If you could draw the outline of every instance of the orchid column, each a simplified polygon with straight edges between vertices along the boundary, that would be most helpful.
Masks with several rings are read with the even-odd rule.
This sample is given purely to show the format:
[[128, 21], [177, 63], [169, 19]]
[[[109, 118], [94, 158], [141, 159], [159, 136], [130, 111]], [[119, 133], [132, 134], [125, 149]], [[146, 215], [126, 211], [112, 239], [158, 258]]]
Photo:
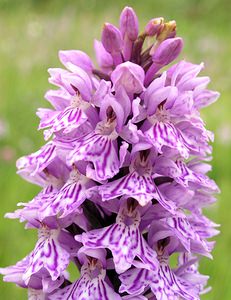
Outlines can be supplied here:
[[[65, 69], [57, 68], [49, 69], [49, 82], [56, 86], [56, 90], [49, 90], [45, 96], [53, 108], [49, 109], [40, 108], [37, 113], [40, 119], [39, 129], [44, 129], [45, 144], [36, 152], [17, 160], [18, 173], [28, 181], [41, 186], [41, 192], [28, 203], [18, 203], [23, 207], [5, 216], [26, 222], [26, 229], [38, 230], [38, 241], [32, 251], [14, 266], [0, 269], [5, 281], [11, 281], [28, 290], [28, 299], [35, 300], [49, 299], [96, 300], [128, 299], [133, 300], [176, 300], [180, 299], [193, 300], [200, 299], [200, 295], [208, 291], [207, 283], [208, 277], [199, 273], [198, 264], [200, 256], [211, 257], [214, 242], [209, 239], [218, 233], [217, 225], [204, 216], [202, 209], [215, 201], [214, 194], [220, 191], [215, 183], [206, 174], [211, 168], [208, 163], [212, 150], [210, 143], [213, 139], [213, 134], [207, 130], [200, 116], [200, 109], [214, 102], [219, 97], [218, 93], [207, 89], [210, 78], [198, 75], [204, 67], [183, 60], [167, 68], [179, 55], [183, 46], [182, 38], [176, 37], [176, 21], [165, 22], [163, 18], [156, 18], [149, 21], [144, 30], [139, 34], [137, 17], [132, 8], [125, 7], [121, 14], [119, 28], [107, 22], [103, 28], [101, 41], [95, 40], [94, 44], [98, 66], [94, 66], [87, 54], [79, 50], [59, 51], [59, 57]], [[70, 282], [67, 268], [72, 261], [81, 274], [74, 282]], [[172, 256], [177, 257], [177, 261], [173, 267]]]

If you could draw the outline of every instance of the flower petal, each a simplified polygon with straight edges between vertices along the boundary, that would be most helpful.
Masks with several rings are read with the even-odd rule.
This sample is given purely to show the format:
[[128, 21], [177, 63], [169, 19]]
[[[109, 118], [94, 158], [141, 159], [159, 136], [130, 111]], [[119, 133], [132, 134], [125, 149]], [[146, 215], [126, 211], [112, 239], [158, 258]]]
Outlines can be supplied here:
[[83, 265], [81, 269], [81, 276], [79, 280], [68, 286], [62, 289], [60, 289], [55, 293], [48, 298], [51, 300], [107, 300], [122, 300], [121, 298], [105, 280], [105, 275], [106, 273], [104, 269], [100, 272], [98, 276], [92, 276], [87, 265]]
[[155, 296], [157, 300], [173, 300], [178, 299], [179, 295], [182, 299], [191, 300], [198, 300], [198, 297], [190, 294], [186, 291], [172, 271], [168, 265], [162, 263], [158, 272], [154, 272], [149, 270], [143, 269], [133, 269], [129, 270], [120, 276], [120, 280], [123, 282], [120, 288], [120, 292], [126, 292], [130, 294], [139, 294], [143, 292], [146, 287], [150, 287]]
[[27, 156], [22, 157], [18, 160], [16, 164], [18, 169], [27, 169], [31, 171], [31, 175], [33, 176], [38, 172], [39, 172], [43, 170], [55, 159], [56, 155], [56, 147], [53, 142], [49, 142], [46, 144], [37, 151]]
[[141, 261], [145, 268], [156, 270], [157, 268], [157, 264], [156, 255], [155, 251], [150, 248], [145, 240], [139, 231], [140, 215], [138, 211], [134, 211], [130, 218], [131, 224], [126, 225], [126, 213], [122, 210], [117, 217], [117, 223], [113, 225], [100, 229], [93, 230], [82, 234], [82, 236], [76, 236], [75, 238], [80, 241], [86, 246], [92, 248], [106, 248], [110, 249], [112, 253], [115, 266], [116, 272], [120, 274], [129, 269], [135, 263], [135, 257], [138, 257]]
[[51, 276], [52, 280], [56, 280], [63, 272], [66, 268], [69, 263], [70, 257], [69, 253], [59, 245], [58, 241], [59, 231], [57, 230], [50, 230], [46, 228], [42, 228], [40, 231], [40, 236], [38, 241], [34, 249], [29, 256], [30, 261], [29, 262], [29, 266], [23, 276], [26, 283], [28, 283], [32, 275], [37, 273], [43, 268], [47, 270]]
[[189, 157], [189, 150], [186, 146], [180, 134], [177, 130], [172, 124], [165, 122], [166, 123], [160, 122], [158, 122], [155, 124], [148, 130], [144, 133], [145, 135], [151, 143], [155, 146], [159, 153], [163, 153], [163, 151], [162, 147], [165, 146], [175, 149], [179, 152], [182, 157], [187, 158]]
[[151, 176], [145, 175], [140, 175], [138, 172], [134, 171], [123, 177], [122, 178], [109, 183], [103, 185], [99, 187], [99, 192], [102, 197], [103, 202], [111, 199], [125, 195], [132, 197], [138, 201], [141, 206], [147, 205], [152, 199], [156, 199], [162, 206], [173, 213], [175, 213], [175, 207], [174, 203], [170, 201], [166, 201], [158, 190], [158, 189], [155, 185], [153, 180]]
[[120, 164], [119, 161], [118, 156], [115, 145], [112, 139], [108, 136], [104, 136], [93, 132], [84, 137], [77, 142], [73, 151], [71, 151], [68, 160], [69, 165], [71, 165], [77, 161], [82, 161], [80, 160], [88, 161], [92, 163], [94, 167], [94, 172], [95, 180], [100, 181], [105, 180], [112, 177], [118, 173]]

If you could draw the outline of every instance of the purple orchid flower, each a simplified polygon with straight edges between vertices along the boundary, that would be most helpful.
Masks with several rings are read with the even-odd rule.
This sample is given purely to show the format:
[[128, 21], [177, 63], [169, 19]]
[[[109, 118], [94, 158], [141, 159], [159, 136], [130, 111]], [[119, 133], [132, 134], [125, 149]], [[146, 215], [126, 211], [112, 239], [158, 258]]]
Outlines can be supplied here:
[[[18, 218], [20, 222], [25, 222], [25, 229], [31, 228], [38, 231], [38, 240], [32, 252], [15, 265], [0, 269], [3, 279], [28, 290], [28, 299], [33, 300], [124, 300], [198, 300], [202, 294], [210, 290], [207, 286], [208, 276], [198, 273], [199, 256], [212, 257], [214, 242], [210, 239], [219, 233], [216, 224], [203, 215], [203, 209], [216, 201], [214, 194], [219, 192], [217, 185], [207, 174], [211, 169], [209, 164], [213, 134], [207, 130], [200, 114], [200, 110], [214, 102], [220, 94], [208, 89], [209, 77], [198, 76], [203, 67], [183, 60], [168, 68], [167, 66], [179, 56], [183, 46], [183, 40], [176, 36], [176, 21], [165, 22], [163, 18], [154, 18], [147, 23], [143, 32], [139, 34], [138, 18], [132, 8], [126, 6], [121, 14], [119, 28], [106, 22], [103, 28], [101, 41], [95, 40], [94, 45], [98, 69], [87, 54], [78, 50], [64, 50], [59, 52], [59, 59], [66, 69], [58, 68], [49, 69], [49, 82], [59, 88], [46, 92], [45, 97], [53, 108], [39, 108], [37, 114], [40, 119], [39, 129], [44, 131], [45, 144], [38, 151], [17, 160], [18, 174], [26, 180], [40, 186], [42, 191], [27, 203], [19, 203], [19, 207], [15, 212], [5, 214], [9, 218]], [[72, 283], [66, 270], [71, 262], [75, 264], [81, 274]], [[172, 255], [179, 257], [174, 267], [170, 262]], [[145, 50], [145, 44], [151, 45]]]

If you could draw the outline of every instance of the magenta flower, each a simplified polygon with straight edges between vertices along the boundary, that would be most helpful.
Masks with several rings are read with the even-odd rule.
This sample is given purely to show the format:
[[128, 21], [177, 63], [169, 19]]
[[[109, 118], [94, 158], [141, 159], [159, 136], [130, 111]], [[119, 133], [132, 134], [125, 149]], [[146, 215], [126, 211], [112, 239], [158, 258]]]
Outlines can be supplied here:
[[[209, 142], [213, 140], [213, 134], [206, 129], [199, 110], [218, 99], [219, 93], [206, 89], [210, 79], [204, 76], [198, 76], [203, 66], [181, 61], [167, 68], [180, 54], [184, 41], [176, 35], [176, 21], [165, 22], [163, 18], [154, 18], [147, 23], [143, 32], [139, 34], [138, 18], [132, 8], [126, 6], [121, 14], [119, 28], [106, 22], [103, 28], [101, 41], [95, 40], [94, 45], [98, 68], [93, 63], [88, 55], [79, 50], [59, 51], [59, 58], [65, 69], [59, 68], [49, 69], [49, 82], [59, 88], [47, 92], [45, 97], [53, 108], [40, 108], [37, 113], [40, 119], [39, 129], [43, 129], [46, 144], [37, 151], [21, 158], [17, 162], [18, 174], [28, 181], [41, 186], [40, 193], [27, 203], [19, 203], [19, 207], [15, 212], [5, 214], [9, 218], [18, 218], [28, 228], [38, 230], [38, 240], [33, 251], [15, 265], [0, 269], [5, 281], [10, 281], [28, 290], [28, 299], [73, 300], [175, 300], [179, 299], [198, 300], [202, 293], [209, 291], [207, 287], [208, 276], [201, 275], [198, 270], [199, 256], [211, 257], [214, 244], [210, 239], [219, 233], [217, 225], [203, 215], [203, 208], [215, 202], [214, 194], [219, 192], [217, 185], [206, 173], [212, 169], [208, 163], [212, 149]], [[81, 274], [72, 283], [69, 279], [67, 269], [71, 261], [75, 264]], [[179, 257], [174, 267], [170, 263], [172, 255]], [[144, 49], [145, 40], [149, 40], [149, 49]]]

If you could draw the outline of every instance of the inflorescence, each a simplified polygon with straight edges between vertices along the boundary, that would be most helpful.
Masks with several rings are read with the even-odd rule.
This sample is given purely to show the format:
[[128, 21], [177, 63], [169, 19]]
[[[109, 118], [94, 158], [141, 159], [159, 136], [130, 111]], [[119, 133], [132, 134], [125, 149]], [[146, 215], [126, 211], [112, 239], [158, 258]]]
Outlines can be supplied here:
[[[210, 144], [214, 135], [206, 129], [198, 111], [216, 100], [220, 94], [206, 88], [210, 80], [207, 76], [197, 76], [203, 68], [203, 64], [198, 65], [182, 60], [170, 67], [166, 67], [177, 58], [183, 47], [183, 40], [176, 36], [176, 21], [165, 22], [162, 17], [149, 20], [143, 32], [139, 35], [138, 20], [133, 8], [125, 7], [121, 14], [119, 28], [106, 22], [103, 28], [101, 41], [95, 40], [94, 45], [98, 67], [97, 69], [87, 54], [79, 50], [59, 51], [59, 58], [65, 68], [51, 68], [49, 82], [59, 88], [47, 92], [45, 97], [54, 108], [40, 108], [37, 113], [40, 119], [39, 129], [44, 130], [45, 145], [36, 152], [17, 160], [18, 173], [25, 179], [42, 187], [41, 192], [28, 203], [18, 203], [23, 207], [5, 215], [9, 218], [17, 218], [22, 222], [26, 222], [26, 227], [38, 230], [38, 240], [33, 251], [14, 266], [0, 269], [5, 281], [11, 281], [28, 290], [28, 299], [73, 300], [146, 300], [193, 300], [200, 299], [200, 295], [210, 289], [206, 287], [208, 276], [199, 274], [198, 263], [200, 256], [210, 257], [215, 242], [208, 240], [218, 233], [217, 225], [203, 215], [202, 208], [215, 202], [214, 193], [220, 192], [217, 186], [206, 174], [211, 168], [208, 163], [212, 150]], [[75, 264], [81, 275], [72, 283], [66, 270], [71, 262]]]

